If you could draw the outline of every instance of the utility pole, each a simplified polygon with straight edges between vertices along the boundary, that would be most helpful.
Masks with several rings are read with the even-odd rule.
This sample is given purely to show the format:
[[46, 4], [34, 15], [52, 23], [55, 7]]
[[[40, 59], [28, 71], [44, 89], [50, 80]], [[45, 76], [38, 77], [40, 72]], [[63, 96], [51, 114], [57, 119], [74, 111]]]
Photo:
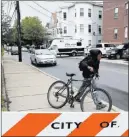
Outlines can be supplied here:
[[16, 5], [17, 15], [17, 25], [18, 39], [18, 50], [19, 62], [22, 62], [22, 58], [21, 45], [21, 31], [20, 18], [20, 14], [19, 1], [16, 1]]
[[128, 1], [128, 18], [127, 16], [128, 20], [128, 43], [129, 41], [129, 0]]

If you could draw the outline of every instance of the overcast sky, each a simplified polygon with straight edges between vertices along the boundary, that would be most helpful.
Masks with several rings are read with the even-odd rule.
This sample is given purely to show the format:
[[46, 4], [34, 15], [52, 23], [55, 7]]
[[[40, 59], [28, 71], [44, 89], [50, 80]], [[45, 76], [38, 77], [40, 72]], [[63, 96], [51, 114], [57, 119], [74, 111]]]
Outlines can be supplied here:
[[[47, 1], [34, 1], [46, 9], [49, 10], [47, 11], [36, 5], [33, 1], [21, 1], [18, 3], [20, 3], [21, 19], [25, 18], [27, 16], [38, 16], [40, 20], [41, 20], [43, 25], [47, 25], [45, 24], [50, 21], [51, 15], [52, 14], [50, 12], [55, 12], [56, 11], [60, 8], [58, 7], [67, 6], [68, 6], [72, 4], [72, 0], [71, 2], [63, 2], [59, 1], [57, 2], [53, 1], [52, 3], [52, 1], [48, 2], [49, 1], [45, 2]], [[3, 2], [4, 4], [4, 9], [5, 13], [9, 14], [12, 17], [14, 9], [15, 8], [14, 5], [16, 2], [12, 1], [5, 1]], [[13, 18], [12, 23], [13, 25], [14, 20]], [[14, 2], [13, 3], [13, 4], [10, 3]], [[47, 14], [45, 15], [42, 14]], [[49, 13], [48, 11], [49, 11], [50, 11]], [[33, 9], [34, 8], [36, 9]], [[39, 11], [36, 11], [37, 10]]]
[[[51, 13], [50, 12], [52, 12], [54, 12], [58, 10], [59, 8], [59, 7], [71, 5], [73, 3], [65, 2], [52, 2], [38, 1], [34, 1], [46, 9], [48, 10], [47, 12], [46, 10], [45, 10], [40, 7], [33, 2], [31, 1], [20, 1], [20, 7], [21, 15], [21, 19], [25, 18], [27, 16], [38, 16], [40, 20], [41, 20], [43, 25], [46, 25], [47, 22], [50, 21]], [[13, 15], [14, 7], [14, 3], [15, 3], [14, 1], [12, 5], [11, 5], [11, 1], [10, 0], [9, 5], [7, 1], [2, 2], [4, 3], [4, 9], [5, 13], [9, 14], [11, 16]], [[10, 9], [10, 5], [11, 6], [11, 10], [8, 9]], [[34, 7], [36, 9], [33, 9]], [[14, 21], [15, 20], [11, 21], [14, 22]], [[47, 15], [42, 15], [45, 14]], [[32, 6], [33, 8], [31, 8]], [[49, 13], [48, 11], [50, 11]], [[36, 11], [37, 10], [39, 11]]]

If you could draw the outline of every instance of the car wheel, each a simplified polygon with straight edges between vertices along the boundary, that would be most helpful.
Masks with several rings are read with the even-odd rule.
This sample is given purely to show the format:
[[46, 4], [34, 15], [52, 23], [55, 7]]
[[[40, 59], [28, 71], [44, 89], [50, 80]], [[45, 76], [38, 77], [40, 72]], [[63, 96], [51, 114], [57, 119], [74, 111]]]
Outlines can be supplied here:
[[121, 57], [118, 53], [116, 56], [116, 59], [120, 59]]
[[52, 64], [55, 66], [58, 64], [56, 63]]
[[32, 66], [33, 64], [33, 63], [32, 59], [30, 59], [31, 61]]
[[110, 55], [109, 57], [108, 55], [108, 59], [111, 59]]
[[38, 66], [37, 60], [35, 58], [35, 65]]
[[78, 54], [76, 52], [72, 52], [72, 56], [74, 57]]

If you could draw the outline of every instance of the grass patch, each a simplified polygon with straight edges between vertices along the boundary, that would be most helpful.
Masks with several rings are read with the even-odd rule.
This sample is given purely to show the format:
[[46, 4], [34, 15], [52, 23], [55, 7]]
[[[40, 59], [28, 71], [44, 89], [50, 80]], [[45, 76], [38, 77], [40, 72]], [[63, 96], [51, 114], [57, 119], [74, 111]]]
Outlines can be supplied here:
[[4, 54], [4, 48], [2, 46], [2, 52], [1, 50], [2, 53], [2, 57]]
[[7, 108], [5, 107], [5, 103], [3, 95], [2, 94], [1, 103], [2, 111], [7, 111]]

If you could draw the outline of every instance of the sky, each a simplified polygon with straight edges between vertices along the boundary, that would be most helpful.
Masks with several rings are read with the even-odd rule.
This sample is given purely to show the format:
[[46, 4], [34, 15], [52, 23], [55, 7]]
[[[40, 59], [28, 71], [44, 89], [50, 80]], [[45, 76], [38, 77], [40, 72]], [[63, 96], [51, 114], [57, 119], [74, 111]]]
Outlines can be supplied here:
[[[51, 2], [39, 1], [34, 1], [37, 3], [41, 6], [48, 10], [47, 11], [38, 6], [39, 5], [37, 5], [32, 1], [20, 1], [19, 3], [20, 5], [21, 19], [25, 18], [27, 16], [38, 16], [40, 20], [41, 20], [43, 25], [47, 25], [45, 24], [50, 21], [51, 17], [51, 14], [50, 12], [56, 12], [55, 11], [59, 10], [60, 7], [65, 6], [71, 5], [73, 3], [61, 2], [53, 2], [55, 1]], [[6, 13], [12, 17], [14, 9], [14, 4], [17, 2], [13, 2], [13, 3], [12, 5], [10, 0], [9, 5], [7, 1], [2, 2], [4, 3], [4, 8], [3, 8], [5, 12]], [[13, 18], [12, 23], [13, 25], [14, 20]], [[10, 7], [11, 5], [11, 9], [10, 11]], [[49, 12], [47, 12], [49, 11], [51, 11]], [[37, 10], [39, 11], [36, 11]]]
[[[59, 10], [59, 8], [63, 6], [67, 6], [72, 5], [72, 1], [70, 2], [63, 1], [65, 2], [57, 1], [58, 2], [52, 1], [20, 1], [19, 3], [20, 5], [21, 19], [25, 18], [27, 16], [38, 16], [40, 20], [41, 20], [43, 25], [45, 26], [47, 22], [49, 22], [51, 18], [51, 12], [55, 12], [55, 11]], [[16, 2], [14, 1], [3, 1], [4, 8], [3, 6], [3, 8], [5, 12], [6, 13], [12, 17], [14, 10]], [[34, 2], [38, 3], [41, 6], [46, 9], [46, 10], [43, 9], [34, 3]], [[11, 25], [12, 24], [13, 26], [14, 22], [15, 18], [14, 19], [13, 17]], [[46, 11], [47, 9], [49, 11]], [[39, 11], [36, 11], [37, 10]]]

